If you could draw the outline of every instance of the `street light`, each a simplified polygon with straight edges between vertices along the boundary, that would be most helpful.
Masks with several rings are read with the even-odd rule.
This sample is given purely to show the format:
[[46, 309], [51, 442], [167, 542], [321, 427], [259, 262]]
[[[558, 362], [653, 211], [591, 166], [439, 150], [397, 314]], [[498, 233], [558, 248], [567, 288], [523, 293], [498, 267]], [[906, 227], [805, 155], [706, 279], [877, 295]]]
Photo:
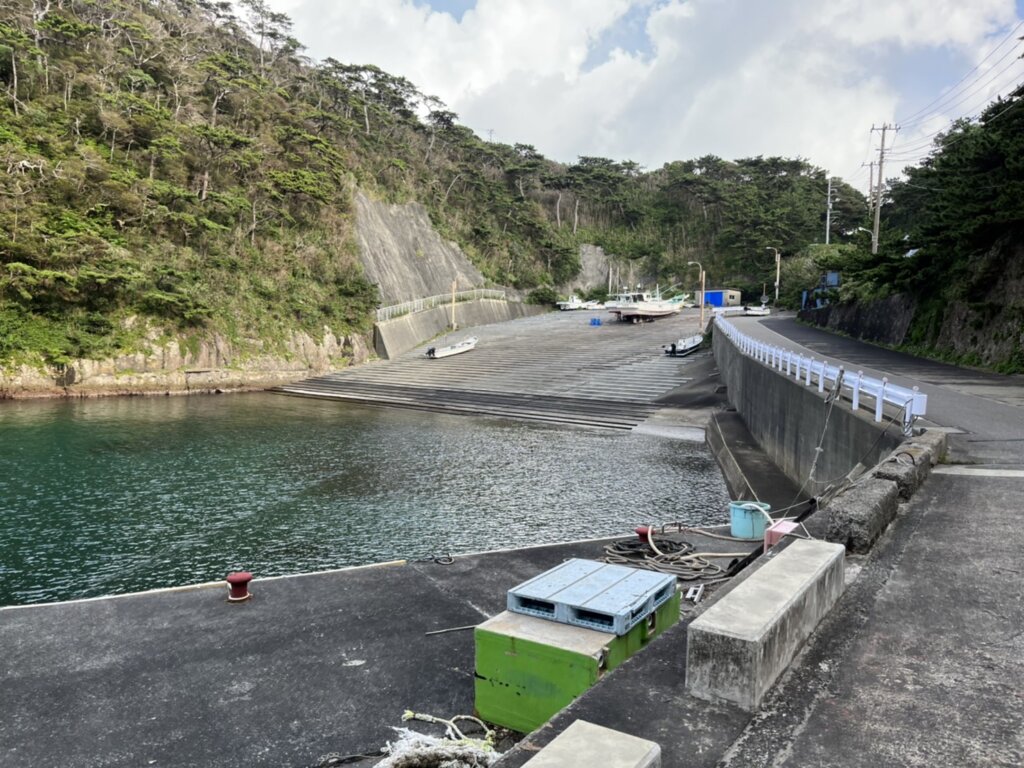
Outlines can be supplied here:
[[878, 243], [877, 236], [874, 230], [858, 226], [855, 231], [862, 231], [868, 233], [871, 237], [871, 249], [872, 254], [877, 253], [878, 247]]
[[705, 273], [701, 264], [696, 261], [689, 261], [687, 265], [694, 265], [698, 266], [701, 286], [700, 309], [700, 329], [703, 334], [704, 331], [704, 308], [706, 296], [705, 291]]
[[765, 248], [774, 252], [776, 267], [775, 290], [775, 306], [778, 306], [780, 277], [780, 255], [778, 249], [770, 246]]

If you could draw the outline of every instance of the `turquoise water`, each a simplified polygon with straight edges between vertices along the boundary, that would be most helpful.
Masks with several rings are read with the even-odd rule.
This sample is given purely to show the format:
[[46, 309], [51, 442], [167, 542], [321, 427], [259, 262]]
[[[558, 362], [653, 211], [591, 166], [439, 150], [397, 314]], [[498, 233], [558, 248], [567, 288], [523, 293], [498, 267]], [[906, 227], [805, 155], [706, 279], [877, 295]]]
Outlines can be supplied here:
[[361, 407], [261, 393], [242, 395], [0, 403], [0, 605], [75, 599], [220, 579], [232, 570], [246, 568], [259, 577], [326, 569], [401, 558], [414, 559], [623, 533], [644, 522], [724, 522], [728, 497], [715, 461], [702, 445], [634, 434]]

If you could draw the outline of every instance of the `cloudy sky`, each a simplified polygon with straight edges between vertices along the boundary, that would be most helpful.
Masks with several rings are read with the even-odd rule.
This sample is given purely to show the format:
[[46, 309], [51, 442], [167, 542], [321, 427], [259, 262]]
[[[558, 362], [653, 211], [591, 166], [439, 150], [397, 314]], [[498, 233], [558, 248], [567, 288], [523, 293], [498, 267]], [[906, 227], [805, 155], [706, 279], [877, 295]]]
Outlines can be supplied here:
[[992, 98], [1024, 80], [1023, 0], [269, 0], [270, 6], [291, 16], [295, 34], [312, 58], [374, 65], [409, 79], [425, 94], [438, 96], [479, 136], [503, 142], [532, 144], [546, 156], [570, 163], [582, 154], [633, 160], [648, 168], [709, 153], [730, 159], [759, 155], [801, 156], [866, 190], [868, 171], [860, 164], [876, 157], [880, 134], [869, 129], [884, 123], [900, 123], [886, 177], [925, 154], [930, 138], [957, 117], [975, 114]]

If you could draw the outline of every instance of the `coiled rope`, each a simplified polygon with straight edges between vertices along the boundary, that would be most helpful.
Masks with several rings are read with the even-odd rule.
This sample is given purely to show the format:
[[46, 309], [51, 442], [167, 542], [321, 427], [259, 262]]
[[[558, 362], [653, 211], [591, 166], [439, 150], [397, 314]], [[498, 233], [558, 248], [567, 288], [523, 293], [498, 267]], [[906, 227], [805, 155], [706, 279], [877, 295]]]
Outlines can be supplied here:
[[[657, 535], [653, 528], [649, 528], [646, 539], [626, 539], [605, 545], [603, 562], [625, 565], [672, 575], [683, 581], [708, 580], [724, 580], [737, 559], [747, 557], [750, 552], [695, 552], [693, 544]], [[675, 523], [678, 532], [698, 532], [718, 538], [740, 541], [735, 538], [683, 527]], [[728, 559], [728, 563], [721, 565], [713, 560]], [[668, 526], [662, 526], [662, 533]]]

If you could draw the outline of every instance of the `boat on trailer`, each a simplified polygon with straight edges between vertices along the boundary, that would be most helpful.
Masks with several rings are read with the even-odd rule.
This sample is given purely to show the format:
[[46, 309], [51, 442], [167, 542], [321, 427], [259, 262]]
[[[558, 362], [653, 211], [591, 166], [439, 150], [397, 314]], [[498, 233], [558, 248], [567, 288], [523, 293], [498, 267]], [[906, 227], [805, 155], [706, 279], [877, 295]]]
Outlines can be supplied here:
[[704, 334], [696, 334], [691, 336], [681, 338], [677, 341], [667, 346], [663, 347], [666, 354], [675, 357], [680, 357], [688, 355], [699, 349], [704, 340]]
[[658, 318], [678, 314], [681, 310], [681, 301], [662, 299], [658, 293], [635, 292], [631, 294], [622, 294], [616, 306], [608, 311], [617, 315], [620, 321], [633, 323], [653, 321]]
[[436, 359], [447, 357], [469, 351], [475, 348], [478, 341], [478, 337], [472, 336], [453, 344], [442, 347], [431, 347], [427, 349], [425, 354], [427, 358]]

